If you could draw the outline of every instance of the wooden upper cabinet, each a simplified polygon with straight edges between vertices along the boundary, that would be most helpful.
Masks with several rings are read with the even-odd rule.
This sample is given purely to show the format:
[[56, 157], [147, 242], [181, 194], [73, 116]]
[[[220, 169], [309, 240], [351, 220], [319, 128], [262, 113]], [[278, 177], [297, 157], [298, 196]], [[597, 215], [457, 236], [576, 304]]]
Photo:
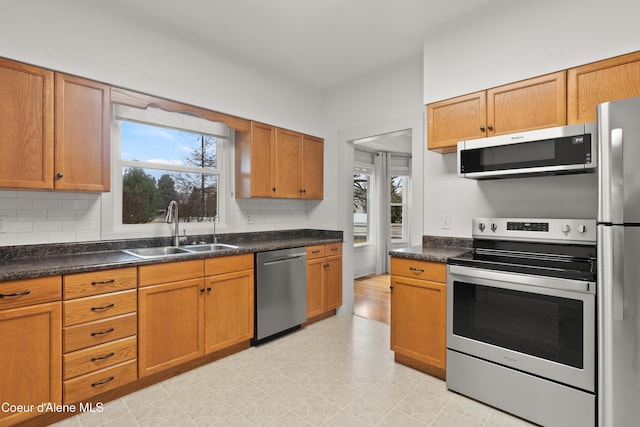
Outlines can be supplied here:
[[256, 122], [251, 122], [251, 132], [236, 132], [235, 170], [236, 178], [236, 197], [240, 198], [257, 197], [273, 197], [273, 189], [275, 185], [273, 180], [275, 128], [268, 125]]
[[323, 160], [324, 156], [324, 143], [323, 139], [306, 135], [303, 135], [302, 140], [302, 197], [306, 199], [323, 200], [323, 188], [324, 176], [323, 174], [324, 164]]
[[300, 198], [302, 193], [301, 188], [302, 134], [284, 129], [276, 128], [274, 172], [275, 170], [275, 185], [274, 196], [278, 198]]
[[320, 138], [304, 135], [300, 133], [255, 122], [251, 122], [251, 132], [237, 132], [235, 146], [236, 184], [236, 197], [241, 198], [257, 197], [323, 199], [323, 169], [324, 141]]
[[110, 189], [110, 86], [92, 81], [56, 72], [55, 79], [55, 110], [56, 118], [55, 141], [55, 189], [65, 190], [104, 192]]
[[600, 103], [632, 97], [640, 96], [640, 51], [629, 54], [573, 68], [568, 70], [568, 94], [567, 98], [568, 106], [568, 124], [582, 123], [596, 120], [596, 106]]
[[494, 88], [487, 91], [487, 136], [491, 136], [564, 125], [566, 124], [566, 72], [562, 71]]
[[5, 59], [0, 59], [0, 188], [53, 189], [54, 103], [54, 72]]
[[566, 124], [566, 72], [560, 72], [546, 75], [438, 102], [427, 105], [428, 149], [444, 153], [455, 152], [458, 141], [562, 125]]
[[457, 141], [478, 138], [486, 136], [486, 93], [483, 91], [433, 103], [427, 105], [428, 135], [428, 149], [444, 153], [456, 152]]

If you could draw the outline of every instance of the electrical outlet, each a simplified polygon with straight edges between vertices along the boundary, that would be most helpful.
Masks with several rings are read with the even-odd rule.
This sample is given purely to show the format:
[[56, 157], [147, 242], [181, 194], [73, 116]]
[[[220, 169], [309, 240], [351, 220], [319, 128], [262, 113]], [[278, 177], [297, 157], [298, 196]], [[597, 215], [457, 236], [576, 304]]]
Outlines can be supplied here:
[[255, 220], [253, 216], [249, 215], [247, 215], [247, 224], [254, 224], [255, 222]]
[[450, 229], [451, 227], [451, 216], [449, 215], [442, 215], [441, 218], [441, 229]]
[[7, 231], [7, 217], [5, 216], [0, 216], [0, 233], [6, 233]]

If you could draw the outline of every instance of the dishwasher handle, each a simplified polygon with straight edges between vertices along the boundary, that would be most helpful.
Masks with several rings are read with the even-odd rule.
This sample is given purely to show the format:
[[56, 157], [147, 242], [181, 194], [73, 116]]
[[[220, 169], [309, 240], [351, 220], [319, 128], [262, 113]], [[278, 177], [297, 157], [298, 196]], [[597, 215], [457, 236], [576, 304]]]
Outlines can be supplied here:
[[294, 261], [303, 259], [303, 255], [292, 255], [292, 256], [277, 258], [272, 259], [264, 261], [263, 264], [265, 266], [277, 264]]

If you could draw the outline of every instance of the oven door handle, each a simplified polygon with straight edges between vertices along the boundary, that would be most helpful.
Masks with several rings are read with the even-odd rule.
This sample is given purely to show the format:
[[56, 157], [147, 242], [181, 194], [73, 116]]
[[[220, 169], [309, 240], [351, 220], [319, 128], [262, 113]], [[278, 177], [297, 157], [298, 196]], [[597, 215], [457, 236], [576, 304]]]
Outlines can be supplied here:
[[482, 279], [519, 285], [526, 285], [565, 291], [570, 291], [584, 293], [595, 294], [596, 286], [594, 282], [576, 280], [543, 276], [537, 276], [514, 273], [507, 273], [496, 271], [453, 265], [449, 265], [449, 274], [459, 277], [465, 277], [473, 281], [473, 279]]

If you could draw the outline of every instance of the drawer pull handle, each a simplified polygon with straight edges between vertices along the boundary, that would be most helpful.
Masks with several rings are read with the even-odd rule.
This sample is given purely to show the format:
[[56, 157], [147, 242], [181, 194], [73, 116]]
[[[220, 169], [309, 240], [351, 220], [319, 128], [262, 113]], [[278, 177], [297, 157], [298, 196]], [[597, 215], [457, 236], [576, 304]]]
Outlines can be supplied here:
[[109, 309], [115, 307], [115, 303], [111, 303], [106, 305], [98, 307], [91, 307], [91, 311], [99, 311]]
[[415, 273], [422, 273], [426, 270], [422, 269], [424, 268], [409, 267], [410, 270]]
[[113, 352], [111, 352], [105, 355], [91, 358], [91, 361], [94, 362], [104, 360], [114, 356], [116, 354]]
[[312, 254], [319, 254], [320, 252], [320, 250], [316, 250], [312, 251]]
[[112, 327], [108, 329], [103, 331], [97, 332], [93, 332], [92, 331], [91, 336], [95, 336], [104, 335], [115, 331], [115, 328]]
[[336, 247], [334, 247], [330, 249], [332, 250], [330, 251], [334, 252], [338, 251], [338, 248]]
[[110, 284], [115, 283], [115, 279], [107, 279], [109, 280], [99, 281], [93, 281], [92, 280], [91, 285], [95, 286], [99, 285]]
[[97, 383], [92, 383], [91, 386], [94, 387], [106, 384], [114, 380], [116, 378], [113, 376], [110, 377], [102, 381], [96, 382]]
[[0, 292], [0, 299], [6, 297], [16, 297], [30, 294], [30, 290], [27, 289], [27, 290], [10, 294], [1, 294]]

